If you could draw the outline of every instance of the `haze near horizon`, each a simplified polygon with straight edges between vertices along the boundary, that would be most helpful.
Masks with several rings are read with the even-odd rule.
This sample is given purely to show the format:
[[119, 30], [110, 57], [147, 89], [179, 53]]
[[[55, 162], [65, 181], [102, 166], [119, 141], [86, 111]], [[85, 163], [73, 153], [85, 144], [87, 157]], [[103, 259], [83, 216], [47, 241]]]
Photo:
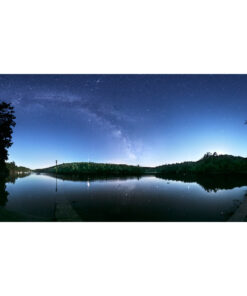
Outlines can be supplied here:
[[145, 166], [155, 166], [167, 163], [180, 162], [190, 160], [195, 161], [202, 157], [208, 151], [220, 154], [227, 154], [238, 155], [246, 157], [247, 137], [247, 129], [244, 123], [246, 118], [247, 100], [247, 75], [242, 75], [0, 75], [0, 99], [12, 103], [16, 112], [16, 125], [13, 135], [13, 145], [9, 150], [9, 160], [32, 169], [53, 166], [56, 159], [60, 163], [90, 161], [95, 162], [122, 163]]

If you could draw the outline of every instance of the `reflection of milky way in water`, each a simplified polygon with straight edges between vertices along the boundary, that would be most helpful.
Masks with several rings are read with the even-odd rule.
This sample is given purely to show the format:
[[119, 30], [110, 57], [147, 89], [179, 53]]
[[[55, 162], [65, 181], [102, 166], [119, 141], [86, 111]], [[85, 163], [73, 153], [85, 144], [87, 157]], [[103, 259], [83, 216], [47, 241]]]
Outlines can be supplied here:
[[226, 221], [243, 201], [245, 197], [247, 186], [236, 187], [232, 189], [220, 189], [216, 191], [212, 190], [207, 191], [200, 185], [195, 182], [174, 181], [153, 176], [148, 176], [140, 178], [117, 178], [105, 180], [95, 180], [91, 179], [81, 180], [67, 180], [61, 177], [56, 178], [48, 175], [39, 175], [33, 174], [24, 178], [18, 179], [13, 183], [7, 183], [6, 189], [2, 185], [0, 190], [8, 193], [7, 198], [1, 206], [1, 211], [4, 211], [17, 214], [25, 220], [32, 221], [54, 221], [59, 220], [57, 208], [64, 209], [65, 214], [71, 213], [71, 217], [66, 217], [66, 221], [73, 221], [76, 217], [83, 221]]

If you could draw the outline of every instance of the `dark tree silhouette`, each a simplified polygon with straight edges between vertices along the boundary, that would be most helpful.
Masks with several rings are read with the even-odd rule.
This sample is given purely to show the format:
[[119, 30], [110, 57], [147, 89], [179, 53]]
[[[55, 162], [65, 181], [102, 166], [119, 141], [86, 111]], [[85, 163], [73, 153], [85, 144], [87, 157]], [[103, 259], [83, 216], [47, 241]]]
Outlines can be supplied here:
[[0, 175], [0, 206], [4, 206], [7, 202], [8, 200], [8, 196], [9, 194], [7, 190], [6, 189], [6, 178], [2, 176], [2, 178]]
[[5, 102], [1, 102], [0, 105], [0, 173], [2, 170], [2, 172], [6, 171], [5, 161], [6, 162], [8, 158], [8, 148], [10, 148], [13, 143], [12, 142], [12, 137], [13, 129], [12, 129], [15, 125], [15, 121], [14, 121], [16, 117], [14, 115], [14, 108], [12, 105]]

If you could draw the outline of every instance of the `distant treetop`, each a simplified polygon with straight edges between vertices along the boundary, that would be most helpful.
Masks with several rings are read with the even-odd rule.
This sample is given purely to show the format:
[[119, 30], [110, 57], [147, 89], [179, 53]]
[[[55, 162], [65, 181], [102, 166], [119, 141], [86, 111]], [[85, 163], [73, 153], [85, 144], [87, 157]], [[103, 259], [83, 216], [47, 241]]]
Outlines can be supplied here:
[[203, 159], [208, 158], [214, 156], [212, 157], [217, 157], [218, 156], [217, 152], [211, 153], [212, 152], [207, 152], [203, 157]]

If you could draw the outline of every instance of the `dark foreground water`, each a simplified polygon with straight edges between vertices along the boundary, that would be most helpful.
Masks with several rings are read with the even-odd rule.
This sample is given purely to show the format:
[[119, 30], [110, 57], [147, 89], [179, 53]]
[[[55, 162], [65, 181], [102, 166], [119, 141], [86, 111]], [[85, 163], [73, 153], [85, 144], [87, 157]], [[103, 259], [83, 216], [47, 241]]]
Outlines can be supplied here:
[[34, 174], [14, 180], [7, 180], [5, 184], [1, 183], [0, 210], [0, 221], [7, 221], [128, 221], [227, 221], [245, 199], [247, 188], [244, 183], [229, 185], [229, 181], [225, 180], [227, 189], [223, 189], [224, 185], [224, 180], [210, 187], [210, 180], [203, 184], [195, 182], [173, 181], [153, 176], [148, 176], [140, 178], [101, 180], [65, 180], [51, 176]]

